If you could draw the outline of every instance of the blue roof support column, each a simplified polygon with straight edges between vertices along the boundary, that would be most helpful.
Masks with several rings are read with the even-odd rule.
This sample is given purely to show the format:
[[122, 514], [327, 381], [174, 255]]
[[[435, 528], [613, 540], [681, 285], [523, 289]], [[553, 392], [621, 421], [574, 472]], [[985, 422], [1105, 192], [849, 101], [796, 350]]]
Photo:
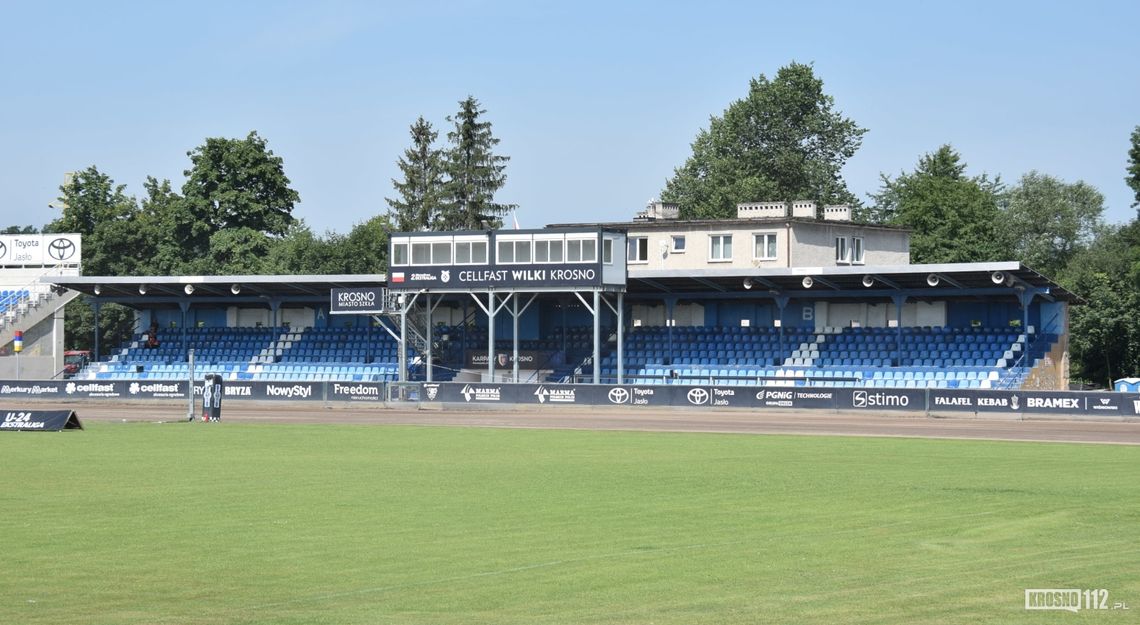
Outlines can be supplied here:
[[903, 307], [907, 299], [907, 295], [903, 294], [898, 294], [892, 296], [896, 309], [896, 353], [900, 355], [896, 358], [892, 358], [892, 366], [901, 366], [902, 338], [902, 325]]
[[1026, 338], [1026, 349], [1029, 345], [1029, 338], [1028, 334], [1030, 306], [1035, 296], [1039, 294], [1048, 294], [1048, 289], [1025, 288], [1017, 287], [1017, 293], [1020, 305], [1022, 309], [1022, 332]]
[[94, 334], [93, 341], [94, 361], [97, 362], [100, 360], [100, 344], [99, 337], [101, 302], [96, 298], [93, 302], [94, 322]]
[[281, 302], [279, 299], [270, 299], [269, 304], [271, 312], [271, 323], [272, 327], [276, 328], [280, 326], [279, 319], [279, 313]]
[[785, 295], [778, 295], [773, 298], [777, 307], [777, 319], [779, 322], [778, 326], [779, 348], [781, 356], [784, 352], [784, 334], [783, 319], [785, 309], [790, 300], [790, 297]]
[[184, 354], [188, 351], [187, 316], [190, 305], [189, 300], [181, 300], [179, 303], [179, 307], [182, 313], [180, 327], [180, 331], [181, 349]]

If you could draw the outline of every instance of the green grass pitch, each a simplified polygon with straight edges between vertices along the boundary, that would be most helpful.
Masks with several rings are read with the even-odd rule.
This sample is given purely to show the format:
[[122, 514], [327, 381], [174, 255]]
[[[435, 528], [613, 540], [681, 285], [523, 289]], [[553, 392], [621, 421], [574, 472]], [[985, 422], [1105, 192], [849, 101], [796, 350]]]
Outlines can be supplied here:
[[[1140, 613], [1140, 447], [856, 438], [321, 425], [93, 423], [83, 432], [0, 435], [0, 624], [187, 624], [718, 623], [1134, 623]], [[1108, 588], [1111, 602], [1127, 602], [1131, 611], [1031, 612], [1024, 610], [1024, 588]]]

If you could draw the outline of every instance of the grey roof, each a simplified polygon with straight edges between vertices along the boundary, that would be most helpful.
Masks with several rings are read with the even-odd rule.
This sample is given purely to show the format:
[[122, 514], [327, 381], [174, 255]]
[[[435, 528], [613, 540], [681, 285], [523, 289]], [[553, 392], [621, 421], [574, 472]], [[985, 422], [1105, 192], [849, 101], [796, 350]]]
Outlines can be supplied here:
[[[330, 288], [357, 286], [377, 286], [386, 283], [386, 274], [364, 274], [360, 275], [246, 275], [224, 276], [147, 276], [125, 277], [90, 276], [56, 276], [40, 278], [42, 282], [58, 285], [90, 295], [98, 295], [105, 298], [118, 299], [145, 297], [185, 297], [185, 285], [193, 285], [193, 298], [224, 297], [231, 298], [235, 296], [231, 290], [236, 284], [242, 297], [320, 297], [327, 300]], [[140, 288], [145, 289], [145, 295], [140, 292]]]
[[[1018, 287], [1039, 289], [1053, 299], [1081, 302], [1079, 298], [1048, 278], [1016, 261], [1005, 262], [955, 263], [876, 266], [840, 266], [761, 269], [751, 268], [730, 268], [674, 270], [628, 268], [629, 292], [653, 292], [673, 294], [694, 294], [712, 291], [741, 292], [748, 290], [800, 297], [818, 297], [839, 291], [856, 292], [882, 297], [901, 290], [918, 291], [929, 297], [957, 297], [1006, 292], [1013, 294]], [[803, 278], [812, 276], [814, 284], [810, 289], [803, 286]], [[996, 283], [994, 278], [997, 273], [1009, 278], [1008, 282]], [[927, 281], [932, 274], [938, 277], [938, 284], [932, 287]], [[744, 289], [745, 279], [751, 280], [752, 289]], [[871, 287], [864, 285], [865, 277], [870, 277]]]

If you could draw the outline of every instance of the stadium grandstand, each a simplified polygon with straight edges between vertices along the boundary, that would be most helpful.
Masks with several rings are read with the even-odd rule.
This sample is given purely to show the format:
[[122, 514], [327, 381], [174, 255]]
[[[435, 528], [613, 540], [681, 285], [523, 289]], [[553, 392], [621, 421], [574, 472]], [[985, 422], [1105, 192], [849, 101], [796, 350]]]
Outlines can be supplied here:
[[[392, 381], [427, 380], [641, 384], [943, 388], [1067, 388], [1068, 305], [1079, 300], [1046, 277], [1016, 262], [909, 265], [909, 231], [851, 222], [849, 209], [800, 201], [740, 204], [736, 220], [680, 221], [676, 207], [655, 201], [628, 223], [558, 224], [539, 230], [392, 233], [388, 273], [362, 276], [45, 277], [42, 282], [85, 295], [96, 305], [115, 301], [137, 310], [137, 333], [131, 341], [102, 352], [78, 376], [91, 379], [181, 379], [210, 370], [232, 380]], [[379, 293], [379, 308], [366, 314], [338, 314], [329, 303], [332, 291], [353, 289]]]

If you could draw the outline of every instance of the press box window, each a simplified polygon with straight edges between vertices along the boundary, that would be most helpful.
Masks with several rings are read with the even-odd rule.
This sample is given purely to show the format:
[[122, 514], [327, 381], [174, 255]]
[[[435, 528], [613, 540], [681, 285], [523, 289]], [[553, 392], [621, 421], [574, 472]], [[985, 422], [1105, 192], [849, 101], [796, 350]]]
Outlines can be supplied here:
[[538, 263], [559, 263], [563, 262], [563, 242], [560, 240], [538, 240], [534, 242], [534, 260]]
[[455, 264], [487, 264], [487, 242], [477, 241], [475, 242], [456, 242], [455, 247]]
[[602, 257], [603, 263], [608, 265], [613, 264], [613, 240], [608, 238], [603, 240], [602, 249]]
[[531, 262], [531, 241], [498, 241], [498, 263], [519, 264]]
[[408, 244], [404, 243], [395, 243], [392, 248], [392, 265], [403, 266], [408, 264]]
[[597, 259], [596, 240], [590, 239], [580, 239], [576, 240], [572, 239], [566, 241], [566, 262], [570, 263], [581, 262], [596, 262]]
[[627, 259], [629, 263], [648, 262], [648, 237], [631, 237], [628, 241], [628, 252]]
[[412, 243], [412, 265], [427, 265], [431, 264], [431, 244], [427, 243]]
[[452, 261], [451, 254], [452, 251], [450, 242], [438, 242], [431, 244], [432, 248], [432, 264], [439, 265], [450, 265]]

